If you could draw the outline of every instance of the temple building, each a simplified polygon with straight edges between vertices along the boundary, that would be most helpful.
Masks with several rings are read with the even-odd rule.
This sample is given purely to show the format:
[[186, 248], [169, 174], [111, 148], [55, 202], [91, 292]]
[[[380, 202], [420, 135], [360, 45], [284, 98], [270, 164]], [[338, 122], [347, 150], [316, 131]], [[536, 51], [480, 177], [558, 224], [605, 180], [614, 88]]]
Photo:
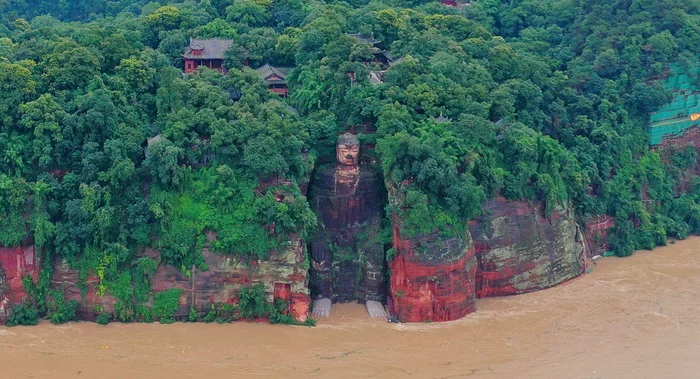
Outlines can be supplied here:
[[462, 8], [466, 7], [471, 5], [472, 1], [470, 0], [465, 1], [463, 0], [458, 0], [460, 1], [454, 0], [440, 0], [440, 3], [446, 6]]
[[[373, 34], [346, 34], [355, 40], [357, 44], [369, 46], [373, 49], [373, 59], [364, 62], [370, 69], [367, 79], [370, 85], [375, 86], [384, 83], [387, 70], [394, 65], [402, 62], [404, 58], [396, 58], [390, 50], [380, 49], [381, 41], [376, 39]], [[352, 71], [347, 73], [352, 85], [358, 80], [357, 73]]]
[[227, 50], [232, 46], [234, 40], [215, 39], [190, 39], [190, 44], [185, 50], [183, 56], [185, 63], [185, 72], [188, 73], [197, 70], [198, 67], [203, 66], [225, 73], [227, 70], [223, 67], [224, 55]]
[[370, 45], [376, 47], [381, 41], [374, 38], [374, 37], [373, 33], [369, 35], [365, 35], [361, 34], [357, 33], [359, 34], [346, 34], [350, 37], [354, 38], [357, 42], [359, 44], [365, 44]]
[[271, 92], [285, 98], [288, 96], [289, 90], [287, 86], [287, 76], [292, 67], [274, 67], [267, 63], [256, 69], [259, 74], [266, 84]]

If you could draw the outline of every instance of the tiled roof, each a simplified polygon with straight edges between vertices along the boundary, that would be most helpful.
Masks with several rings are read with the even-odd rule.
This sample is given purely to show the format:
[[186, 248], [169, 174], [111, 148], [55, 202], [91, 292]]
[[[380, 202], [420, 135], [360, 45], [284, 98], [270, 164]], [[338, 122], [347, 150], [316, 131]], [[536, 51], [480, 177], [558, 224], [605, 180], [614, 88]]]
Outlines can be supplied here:
[[443, 116], [442, 111], [439, 116], [440, 117], [434, 118], [434, 122], [437, 124], [447, 123], [452, 121], [452, 119], [447, 117]]
[[[262, 78], [268, 85], [277, 84], [285, 84], [288, 73], [293, 67], [275, 67], [270, 65], [266, 63], [262, 66], [256, 69], [256, 70]], [[270, 79], [274, 76], [278, 77], [280, 79]]]
[[347, 35], [357, 40], [358, 43], [362, 44], [366, 44], [375, 45], [381, 42], [381, 41], [375, 39], [373, 35], [374, 34], [369, 35], [355, 34], [349, 34]]
[[[186, 48], [183, 57], [190, 59], [224, 59], [224, 53], [233, 45], [233, 40], [218, 39], [190, 39], [190, 46]], [[194, 55], [192, 51], [195, 50], [203, 50], [202, 55]]]
[[368, 78], [371, 85], [376, 85], [384, 83], [383, 76], [386, 72], [387, 71], [370, 71]]

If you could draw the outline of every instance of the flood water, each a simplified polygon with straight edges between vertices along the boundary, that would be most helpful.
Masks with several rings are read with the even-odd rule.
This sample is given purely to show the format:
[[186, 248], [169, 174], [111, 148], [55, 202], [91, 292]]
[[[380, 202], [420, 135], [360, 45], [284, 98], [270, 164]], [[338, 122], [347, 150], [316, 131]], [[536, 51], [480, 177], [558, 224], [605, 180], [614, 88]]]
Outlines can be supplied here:
[[649, 252], [639, 252], [627, 259], [607, 258], [599, 261], [593, 272], [562, 286], [536, 293], [511, 297], [480, 300], [477, 312], [455, 322], [424, 324], [393, 324], [369, 319], [363, 306], [352, 304], [335, 306], [333, 315], [314, 328], [247, 323], [224, 324], [111, 324], [107, 327], [89, 323], [74, 323], [58, 326], [45, 323], [35, 327], [0, 328], [0, 378], [82, 377], [89, 378], [134, 377], [237, 377], [306, 377], [527, 378], [537, 377], [598, 378], [675, 378], [700, 376], [700, 238], [695, 237]]

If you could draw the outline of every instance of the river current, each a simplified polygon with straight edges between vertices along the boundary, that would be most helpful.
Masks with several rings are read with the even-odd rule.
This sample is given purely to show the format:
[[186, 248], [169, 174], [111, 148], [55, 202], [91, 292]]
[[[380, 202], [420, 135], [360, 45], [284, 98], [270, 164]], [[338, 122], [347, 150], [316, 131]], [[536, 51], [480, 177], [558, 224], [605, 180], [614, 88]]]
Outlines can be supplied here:
[[700, 376], [700, 237], [693, 237], [652, 251], [641, 251], [628, 258], [606, 258], [597, 262], [593, 272], [561, 286], [532, 294], [478, 300], [478, 311], [460, 320], [446, 323], [395, 324], [369, 319], [363, 306], [356, 304], [335, 305], [333, 315], [312, 328], [239, 322], [232, 324], [177, 323], [171, 325], [114, 323], [107, 326], [81, 322], [55, 326], [45, 322], [35, 327], [0, 327], [0, 377], [7, 378], [118, 378], [188, 377], [192, 378], [309, 377], [346, 378], [356, 377], [479, 378], [679, 378]]

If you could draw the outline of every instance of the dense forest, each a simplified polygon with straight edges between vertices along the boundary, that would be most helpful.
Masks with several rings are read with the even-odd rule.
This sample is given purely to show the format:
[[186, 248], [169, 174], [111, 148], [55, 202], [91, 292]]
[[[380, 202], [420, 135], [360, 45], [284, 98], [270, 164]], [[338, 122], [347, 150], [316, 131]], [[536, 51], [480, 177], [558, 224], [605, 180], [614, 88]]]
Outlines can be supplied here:
[[[160, 249], [164, 261], [185, 271], [194, 266], [206, 269], [201, 253], [209, 231], [216, 232], [215, 252], [264, 259], [269, 251], [284, 245], [292, 234], [306, 238], [315, 232], [317, 220], [300, 188], [307, 182], [316, 162], [332, 158], [337, 134], [359, 129], [361, 143], [374, 146], [387, 184], [401, 193], [386, 211], [400, 213], [407, 236], [438, 230], [458, 234], [467, 221], [481, 214], [481, 202], [494, 196], [543, 201], [548, 212], [557, 207], [573, 207], [580, 223], [605, 213], [616, 218], [609, 244], [619, 257], [667, 243], [667, 237], [682, 238], [700, 231], [700, 180], [692, 183], [693, 192], [678, 194], [679, 181], [697, 161], [695, 149], [678, 150], [667, 159], [649, 149], [649, 113], [671, 100], [662, 85], [670, 63], [700, 65], [700, 4], [677, 0], [478, 0], [456, 7], [420, 0], [329, 1], [299, 0], [218, 0], [149, 2], [129, 0], [0, 0], [0, 246], [18, 246], [30, 235], [46, 263], [58, 257], [84, 272], [97, 272], [106, 290], [119, 299], [140, 298], [152, 263], [139, 255], [147, 245]], [[183, 76], [182, 52], [192, 38], [234, 39], [226, 58], [227, 75], [205, 68]], [[265, 63], [294, 67], [288, 76], [289, 97], [284, 100], [270, 93], [260, 77], [252, 68]], [[396, 60], [378, 86], [369, 82], [370, 71], [380, 70], [371, 60], [376, 48], [359, 42], [350, 34], [373, 35]], [[35, 289], [44, 313], [52, 266], [46, 264]], [[122, 320], [133, 314], [130, 301], [123, 300]], [[278, 202], [275, 196], [282, 190], [291, 201]], [[276, 183], [260, 190], [263, 181]]]

